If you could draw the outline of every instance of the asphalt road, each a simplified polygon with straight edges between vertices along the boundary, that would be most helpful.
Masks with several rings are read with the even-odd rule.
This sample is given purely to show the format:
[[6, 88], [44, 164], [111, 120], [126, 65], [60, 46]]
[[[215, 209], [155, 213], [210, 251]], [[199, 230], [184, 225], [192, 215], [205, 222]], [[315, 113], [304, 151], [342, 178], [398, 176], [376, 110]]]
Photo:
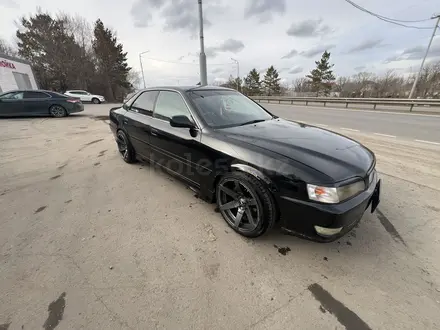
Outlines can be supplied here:
[[178, 180], [150, 166], [141, 164], [128, 165], [121, 160], [106, 121], [109, 105], [86, 105], [86, 112], [65, 118], [0, 119], [0, 329], [240, 329], [440, 329], [440, 323], [440, 204], [440, 146], [402, 139], [348, 131], [344, 133], [369, 146], [378, 155], [377, 167], [384, 184], [379, 211], [374, 214], [366, 213], [357, 228], [339, 241], [328, 244], [318, 244], [282, 234], [276, 229], [258, 239], [244, 239], [230, 230], [212, 205], [200, 200]]
[[372, 134], [384, 134], [399, 138], [414, 140], [422, 140], [430, 142], [440, 143], [440, 115], [415, 114], [366, 110], [336, 109], [332, 108], [300, 106], [280, 105], [262, 103], [262, 105], [275, 114], [283, 118], [300, 121], [320, 126], [341, 129], [348, 131], [357, 131]]

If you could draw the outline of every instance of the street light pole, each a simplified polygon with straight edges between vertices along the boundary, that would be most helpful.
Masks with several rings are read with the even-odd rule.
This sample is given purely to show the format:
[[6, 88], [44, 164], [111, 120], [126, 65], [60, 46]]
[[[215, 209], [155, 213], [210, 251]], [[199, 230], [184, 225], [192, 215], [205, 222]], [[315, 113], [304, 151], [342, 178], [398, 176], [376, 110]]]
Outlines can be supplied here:
[[200, 61], [199, 59], [200, 65], [200, 85], [202, 86], [206, 86], [207, 84], [207, 69], [206, 56], [204, 48], [204, 44], [203, 23], [203, 17], [202, 0], [198, 0], [199, 17], [200, 33]]
[[230, 59], [235, 62], [237, 65], [237, 91], [239, 91], [240, 87], [239, 82], [240, 76], [239, 65], [239, 61], [233, 58]]
[[149, 52], [149, 50], [147, 51], [141, 52], [139, 55], [139, 59], [141, 68], [143, 83], [143, 87], [145, 90], [146, 86], [144, 74], [142, 59], [142, 55]]
[[421, 64], [420, 69], [413, 84], [409, 97], [409, 99], [413, 98], [413, 95], [415, 91], [416, 87], [421, 75], [423, 68], [424, 64], [429, 53], [430, 48], [436, 32], [438, 25], [439, 27], [440, 21], [440, 14], [432, 16], [432, 19], [437, 19], [435, 25], [432, 35], [430, 40], [424, 57]]

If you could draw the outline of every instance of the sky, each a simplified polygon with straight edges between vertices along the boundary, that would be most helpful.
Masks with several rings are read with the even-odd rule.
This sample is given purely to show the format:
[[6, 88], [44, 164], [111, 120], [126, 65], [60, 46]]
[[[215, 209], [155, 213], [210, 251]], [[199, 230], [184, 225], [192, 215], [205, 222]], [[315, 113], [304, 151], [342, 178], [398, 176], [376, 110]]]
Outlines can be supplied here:
[[[364, 71], [380, 74], [392, 69], [397, 73], [407, 74], [418, 70], [434, 26], [434, 19], [418, 23], [404, 23], [427, 29], [412, 29], [390, 24], [357, 9], [344, 0], [203, 0], [204, 24], [209, 83], [226, 80], [231, 74], [237, 76], [237, 65], [231, 58], [239, 62], [240, 76], [245, 76], [253, 67], [262, 73], [272, 64], [279, 71], [283, 83], [289, 84], [295, 79], [307, 75], [325, 50], [330, 50], [336, 76], [348, 76]], [[92, 22], [99, 18], [109, 27], [116, 31], [119, 40], [128, 54], [128, 63], [135, 70], [140, 71], [139, 54], [146, 51], [142, 56], [146, 85], [193, 85], [199, 81], [199, 71], [198, 58], [200, 50], [198, 13], [197, 0], [79, 0], [71, 1], [49, 0], [0, 0], [0, 37], [10, 43], [15, 43], [16, 20], [21, 16], [36, 13], [37, 7], [54, 14], [62, 12], [83, 17]], [[352, 0], [358, 4], [380, 15], [401, 20], [416, 20], [429, 19], [433, 14], [440, 13], [439, 0]], [[427, 61], [440, 60], [440, 29], [438, 29]]]

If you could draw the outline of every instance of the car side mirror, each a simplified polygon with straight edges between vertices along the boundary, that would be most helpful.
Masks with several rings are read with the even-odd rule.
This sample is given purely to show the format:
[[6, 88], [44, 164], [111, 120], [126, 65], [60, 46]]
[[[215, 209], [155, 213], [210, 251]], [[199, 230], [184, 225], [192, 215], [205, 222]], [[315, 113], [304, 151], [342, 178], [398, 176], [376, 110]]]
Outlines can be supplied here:
[[195, 126], [194, 124], [187, 116], [183, 115], [179, 115], [177, 116], [173, 116], [170, 120], [170, 124], [172, 127], [187, 128], [195, 128]]

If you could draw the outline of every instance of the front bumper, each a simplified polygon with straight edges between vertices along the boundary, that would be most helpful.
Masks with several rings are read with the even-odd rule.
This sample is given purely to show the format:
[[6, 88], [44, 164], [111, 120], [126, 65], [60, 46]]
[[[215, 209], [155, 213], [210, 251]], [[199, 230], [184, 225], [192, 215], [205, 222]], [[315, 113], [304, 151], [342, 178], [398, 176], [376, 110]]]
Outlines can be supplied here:
[[331, 242], [343, 236], [353, 229], [361, 219], [366, 210], [371, 206], [371, 212], [374, 212], [380, 201], [381, 180], [377, 179], [377, 174], [375, 179], [367, 190], [349, 200], [339, 204], [329, 204], [315, 203], [306, 201], [294, 200], [290, 198], [281, 196], [278, 200], [281, 216], [281, 225], [283, 230], [288, 233], [318, 242]]

